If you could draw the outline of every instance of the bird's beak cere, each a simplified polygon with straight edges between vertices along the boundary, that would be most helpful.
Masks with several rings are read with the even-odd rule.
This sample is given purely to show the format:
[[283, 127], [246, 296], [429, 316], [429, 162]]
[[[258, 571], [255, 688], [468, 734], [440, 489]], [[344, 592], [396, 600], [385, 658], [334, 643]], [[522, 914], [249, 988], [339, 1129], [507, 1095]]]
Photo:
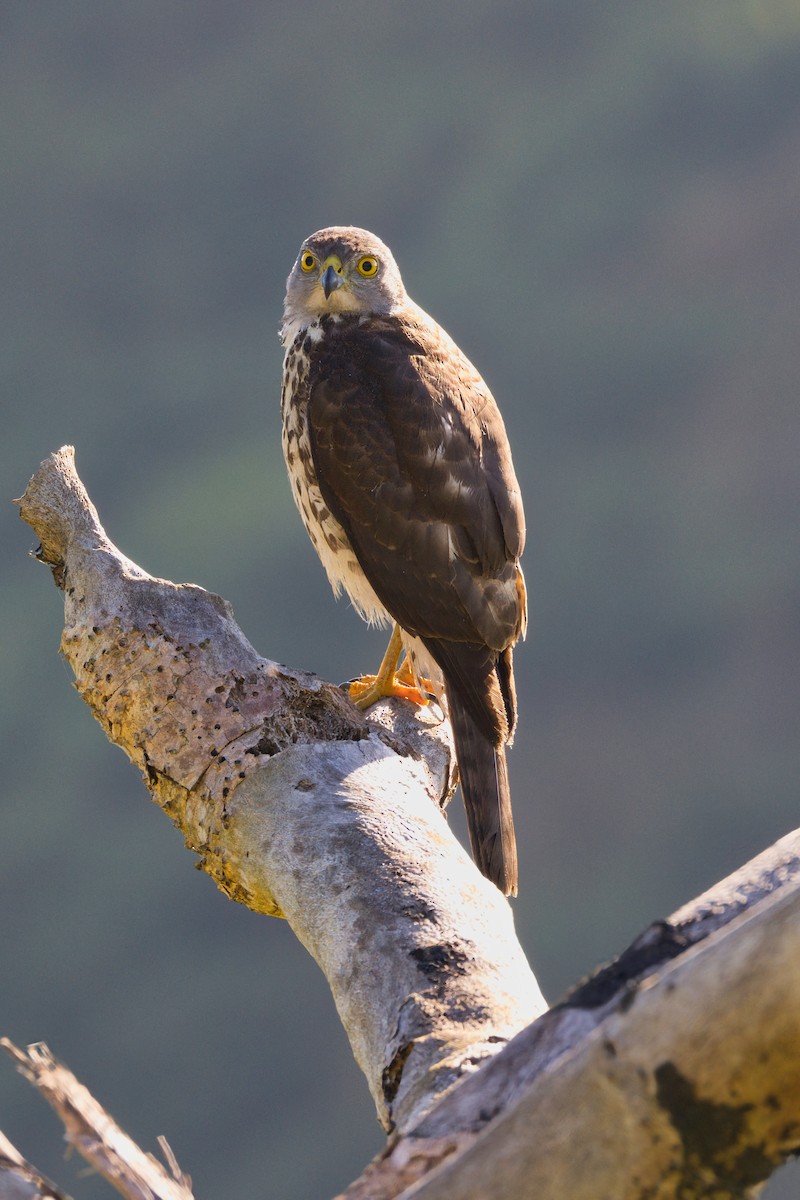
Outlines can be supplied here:
[[343, 285], [344, 279], [340, 273], [341, 269], [341, 264], [338, 259], [334, 261], [331, 257], [323, 264], [325, 268], [321, 278], [321, 284], [326, 300], [329, 300], [331, 294]]

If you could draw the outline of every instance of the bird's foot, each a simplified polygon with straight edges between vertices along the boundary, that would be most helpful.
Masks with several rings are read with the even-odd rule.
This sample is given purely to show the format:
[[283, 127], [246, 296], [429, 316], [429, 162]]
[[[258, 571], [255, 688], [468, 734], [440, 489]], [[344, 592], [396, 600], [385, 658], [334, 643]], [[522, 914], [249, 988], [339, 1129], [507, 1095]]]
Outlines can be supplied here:
[[406, 657], [397, 673], [396, 681], [399, 686], [417, 694], [422, 698], [413, 702], [426, 705], [430, 700], [435, 700], [437, 695], [435, 687], [432, 681], [425, 677], [416, 675], [413, 669], [410, 658]]
[[[398, 697], [422, 707], [429, 703], [430, 696], [418, 686], [412, 677], [410, 682], [406, 682], [402, 671], [387, 678], [380, 675], [364, 675], [350, 682], [347, 686], [350, 698], [362, 712], [380, 700], [391, 697]], [[427, 685], [429, 681], [421, 679], [420, 684]]]
[[420, 706], [426, 706], [433, 695], [433, 686], [429, 680], [417, 678], [407, 657], [398, 671], [398, 662], [403, 650], [401, 629], [396, 625], [377, 675], [364, 675], [350, 682], [347, 686], [349, 696], [359, 709], [365, 710], [377, 702], [388, 697], [400, 697]]

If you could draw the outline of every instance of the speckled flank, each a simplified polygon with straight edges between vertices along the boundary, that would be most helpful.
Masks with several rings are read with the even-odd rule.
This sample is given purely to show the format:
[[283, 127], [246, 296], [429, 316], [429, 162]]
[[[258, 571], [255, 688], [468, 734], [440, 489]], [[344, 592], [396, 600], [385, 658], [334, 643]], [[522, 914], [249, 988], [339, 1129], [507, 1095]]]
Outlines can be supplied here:
[[324, 322], [317, 321], [300, 330], [288, 346], [284, 362], [282, 393], [283, 449], [294, 499], [312, 543], [325, 569], [335, 595], [345, 590], [358, 612], [371, 623], [388, 624], [391, 619], [366, 578], [356, 558], [345, 531], [326, 505], [318, 484], [311, 448], [308, 425], [308, 349], [324, 337]]

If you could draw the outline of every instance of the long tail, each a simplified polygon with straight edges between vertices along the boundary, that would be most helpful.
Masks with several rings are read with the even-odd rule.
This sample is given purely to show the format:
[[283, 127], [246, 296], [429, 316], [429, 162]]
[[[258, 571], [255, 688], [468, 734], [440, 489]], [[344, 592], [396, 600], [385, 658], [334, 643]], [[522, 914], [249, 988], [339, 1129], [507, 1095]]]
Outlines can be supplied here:
[[472, 853], [478, 868], [506, 895], [516, 895], [518, 886], [517, 853], [504, 746], [495, 747], [476, 725], [470, 713], [455, 695], [450, 702], [450, 713]]
[[485, 647], [425, 639], [426, 644], [443, 671], [473, 857], [480, 870], [506, 895], [516, 895], [518, 883], [517, 855], [505, 751], [516, 721], [516, 706], [510, 648], [499, 655]]

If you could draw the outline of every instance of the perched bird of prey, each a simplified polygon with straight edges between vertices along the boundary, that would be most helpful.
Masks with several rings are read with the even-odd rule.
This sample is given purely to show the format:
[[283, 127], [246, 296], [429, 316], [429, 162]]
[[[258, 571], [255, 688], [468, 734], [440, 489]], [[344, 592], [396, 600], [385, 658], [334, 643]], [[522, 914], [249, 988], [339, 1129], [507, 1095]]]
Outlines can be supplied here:
[[[479, 869], [507, 895], [517, 892], [517, 859], [505, 753], [517, 721], [511, 649], [526, 629], [526, 593], [519, 563], [525, 536], [524, 515], [504, 423], [487, 385], [448, 334], [408, 297], [392, 253], [375, 235], [355, 227], [331, 227], [306, 239], [288, 278], [281, 338], [286, 348], [282, 392], [283, 446], [295, 502], [336, 594], [343, 588], [360, 614], [370, 622], [396, 623], [388, 651], [371, 686], [352, 687], [351, 695], [362, 709], [387, 694], [420, 695], [402, 684], [443, 687], [451, 721], [472, 850]], [[407, 658], [396, 678], [401, 651]]]

